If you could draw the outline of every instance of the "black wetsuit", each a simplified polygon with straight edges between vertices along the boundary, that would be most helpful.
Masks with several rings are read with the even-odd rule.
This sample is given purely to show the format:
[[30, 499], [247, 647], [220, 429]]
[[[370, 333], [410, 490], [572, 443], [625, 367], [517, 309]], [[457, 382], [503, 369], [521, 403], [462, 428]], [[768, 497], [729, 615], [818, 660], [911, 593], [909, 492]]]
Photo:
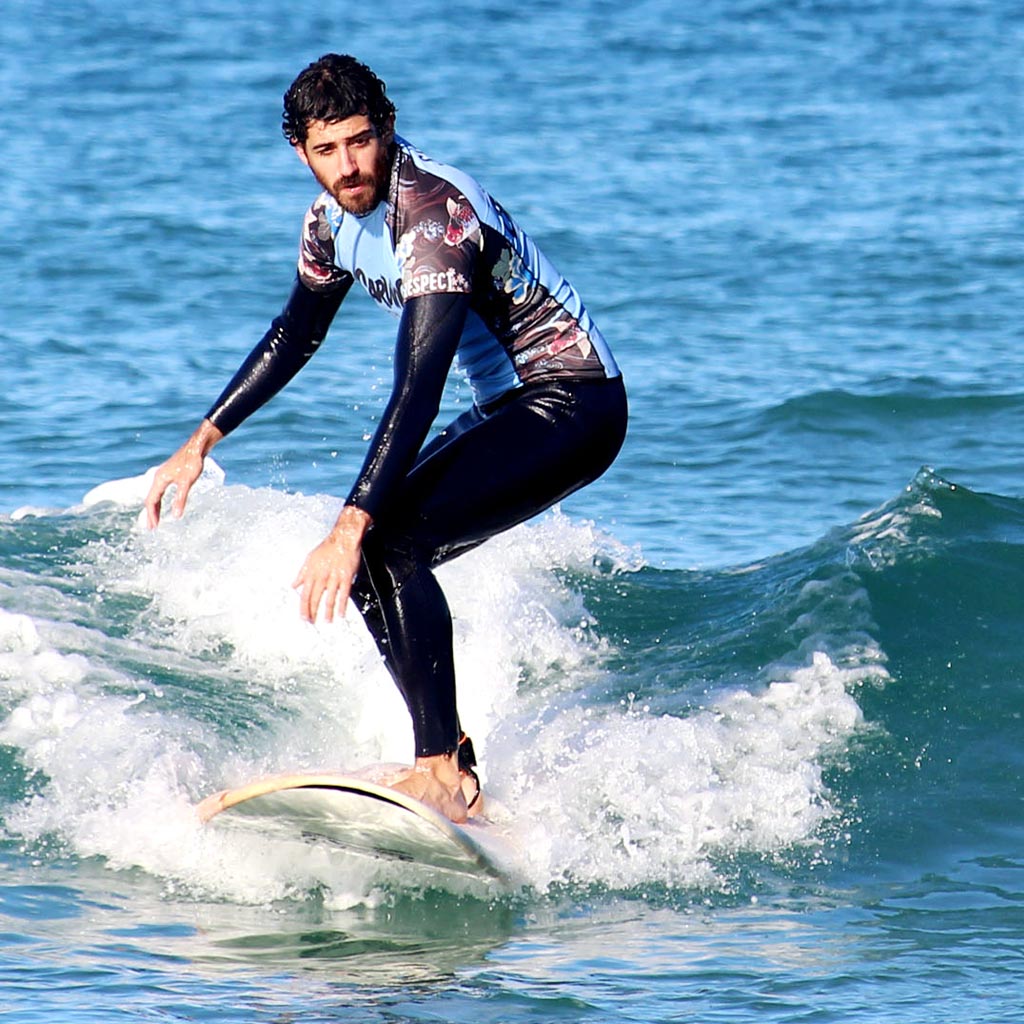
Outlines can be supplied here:
[[[444, 561], [537, 514], [602, 474], [615, 458], [626, 434], [626, 399], [618, 369], [605, 342], [576, 294], [502, 208], [467, 175], [431, 161], [400, 139], [395, 146], [388, 200], [363, 218], [344, 213], [326, 192], [316, 199], [305, 219], [297, 280], [287, 304], [207, 415], [225, 435], [284, 386], [317, 350], [347, 290], [358, 279], [379, 304], [400, 316], [394, 359], [394, 388], [347, 502], [369, 513], [374, 523], [363, 540], [362, 564], [352, 592], [412, 715], [417, 757], [452, 752], [459, 743], [450, 611], [432, 569]], [[425, 444], [440, 403], [446, 379], [456, 357], [467, 373], [477, 399], [473, 407]]]

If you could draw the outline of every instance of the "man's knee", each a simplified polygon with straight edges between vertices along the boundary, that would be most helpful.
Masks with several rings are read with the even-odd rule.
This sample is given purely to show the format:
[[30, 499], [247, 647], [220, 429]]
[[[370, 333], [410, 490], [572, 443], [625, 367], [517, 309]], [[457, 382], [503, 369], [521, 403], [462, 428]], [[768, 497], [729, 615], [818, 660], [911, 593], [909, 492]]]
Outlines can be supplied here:
[[355, 586], [371, 588], [377, 599], [384, 601], [396, 594], [407, 581], [418, 573], [422, 567], [429, 565], [429, 558], [410, 538], [381, 529], [376, 524], [365, 535], [362, 546], [363, 569]]

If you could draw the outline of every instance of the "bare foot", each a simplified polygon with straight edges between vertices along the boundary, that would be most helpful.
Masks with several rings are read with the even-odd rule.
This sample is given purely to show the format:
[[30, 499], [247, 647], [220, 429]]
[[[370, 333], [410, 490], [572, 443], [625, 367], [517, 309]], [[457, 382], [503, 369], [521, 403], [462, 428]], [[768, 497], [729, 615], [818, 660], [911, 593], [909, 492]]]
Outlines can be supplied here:
[[457, 823], [466, 822], [468, 815], [468, 802], [463, 790], [463, 778], [458, 769], [456, 756], [452, 754], [418, 758], [413, 768], [406, 768], [388, 778], [383, 784], [418, 800]]

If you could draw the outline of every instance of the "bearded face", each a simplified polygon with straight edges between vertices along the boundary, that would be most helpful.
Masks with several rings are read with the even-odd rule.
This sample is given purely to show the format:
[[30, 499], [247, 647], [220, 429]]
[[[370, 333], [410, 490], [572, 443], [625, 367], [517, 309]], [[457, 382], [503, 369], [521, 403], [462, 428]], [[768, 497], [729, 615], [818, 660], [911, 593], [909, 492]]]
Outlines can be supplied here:
[[345, 211], [357, 216], [367, 215], [386, 197], [390, 172], [390, 145], [393, 138], [393, 129], [390, 125], [381, 133], [365, 115], [360, 114], [335, 122], [314, 121], [308, 124], [306, 141], [293, 144], [300, 158], [310, 169], [323, 188], [328, 191]]

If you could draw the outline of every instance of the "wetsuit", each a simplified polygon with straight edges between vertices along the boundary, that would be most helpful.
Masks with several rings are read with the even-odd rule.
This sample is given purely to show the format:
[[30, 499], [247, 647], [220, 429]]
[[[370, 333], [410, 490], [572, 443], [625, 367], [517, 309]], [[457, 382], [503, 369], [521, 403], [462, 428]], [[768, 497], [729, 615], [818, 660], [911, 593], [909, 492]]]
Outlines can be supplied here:
[[[470, 176], [428, 158], [401, 139], [395, 140], [387, 200], [361, 218], [345, 212], [326, 191], [315, 200], [304, 219], [297, 278], [288, 302], [207, 415], [225, 435], [286, 384], [318, 348], [345, 294], [357, 280], [379, 305], [400, 318], [394, 358], [394, 387], [348, 501], [372, 516], [353, 593], [388, 668], [411, 711], [418, 757], [453, 752], [459, 741], [450, 611], [431, 568], [501, 531], [529, 519], [602, 474], [621, 448], [626, 426], [626, 402], [618, 366], [578, 296], [507, 213]], [[469, 377], [475, 405], [426, 444], [454, 360]]]

